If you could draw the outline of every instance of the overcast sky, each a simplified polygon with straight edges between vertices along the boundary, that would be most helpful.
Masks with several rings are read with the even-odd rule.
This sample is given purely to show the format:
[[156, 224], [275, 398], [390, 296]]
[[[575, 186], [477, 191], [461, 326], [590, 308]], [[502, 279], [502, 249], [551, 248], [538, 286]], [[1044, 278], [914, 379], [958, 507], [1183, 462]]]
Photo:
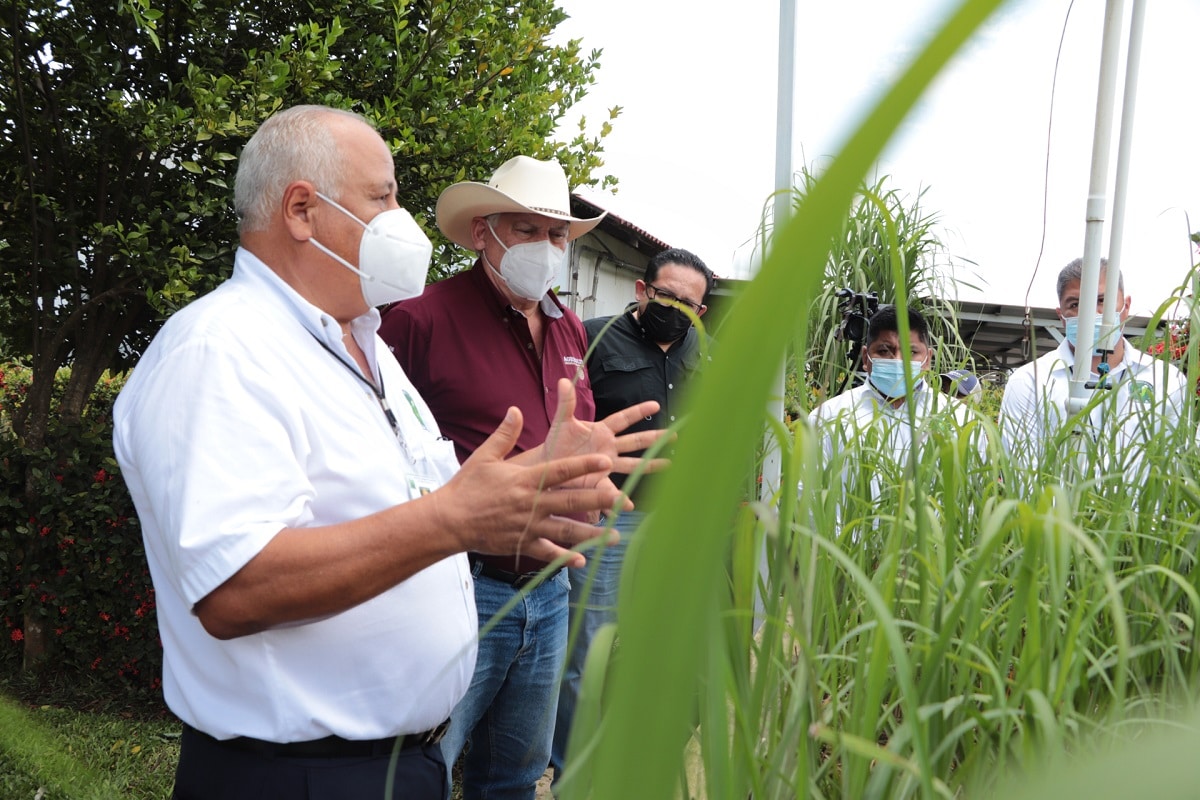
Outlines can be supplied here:
[[[1040, 256], [1030, 303], [1055, 306], [1054, 278], [1065, 262], [1082, 255], [1104, 5], [1096, 0], [1012, 0], [998, 13], [933, 87], [887, 150], [878, 168], [892, 187], [912, 196], [926, 188], [923, 206], [941, 216], [941, 238], [988, 300], [1022, 304]], [[604, 51], [595, 86], [570, 119], [586, 114], [594, 131], [614, 104], [625, 108], [605, 142], [606, 170], [621, 179], [617, 194], [583, 191], [587, 197], [668, 243], [696, 251], [720, 276], [747, 276], [750, 245], [774, 185], [779, 5], [763, 0], [711, 7], [679, 0], [560, 0], [570, 17], [558, 33]], [[1194, 258], [1186, 234], [1200, 228], [1200, 103], [1196, 98], [1200, 4], [1194, 0], [1153, 0], [1148, 4], [1139, 79], [1122, 263], [1134, 313], [1147, 313], [1183, 280]], [[828, 158], [946, 13], [946, 0], [797, 0], [796, 90], [793, 150], [794, 168]], [[1065, 20], [1066, 30], [1051, 121], [1051, 89]], [[1118, 111], [1124, 82], [1124, 45], [1117, 87]], [[1108, 194], [1116, 171], [1115, 129]], [[1043, 248], [1043, 195], [1048, 198]], [[962, 298], [981, 296], [963, 289]]]

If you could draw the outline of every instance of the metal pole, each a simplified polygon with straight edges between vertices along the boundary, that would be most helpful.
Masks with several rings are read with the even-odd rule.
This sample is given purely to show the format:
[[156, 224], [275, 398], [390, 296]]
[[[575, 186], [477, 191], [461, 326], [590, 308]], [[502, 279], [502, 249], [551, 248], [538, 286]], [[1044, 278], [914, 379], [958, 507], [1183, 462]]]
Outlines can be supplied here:
[[1116, 78], [1124, 0], [1107, 0], [1102, 46], [1097, 105], [1092, 152], [1092, 165], [1086, 211], [1086, 224], [1078, 319], [1078, 334], [1067, 412], [1077, 414], [1086, 404], [1089, 392], [1086, 386], [1090, 376], [1094, 342], [1094, 326], [1098, 293], [1100, 251], [1102, 244], [1108, 167]]
[[1105, 288], [1105, 302], [1101, 329], [1106, 332], [1114, 329], [1118, 323], [1116, 300], [1119, 290], [1130, 155], [1136, 104], [1137, 87], [1145, 12], [1145, 0], [1133, 0], [1127, 53], [1124, 90], [1113, 199], [1113, 213]]
[[[795, 31], [795, 0], [780, 0], [779, 35], [775, 185], [776, 192], [772, 218], [772, 234], [778, 233], [791, 214], [793, 169], [792, 160], [792, 144], [794, 89]], [[780, 450], [770, 430], [765, 435], [760, 500], [769, 500], [780, 487], [781, 473], [781, 459]], [[781, 363], [774, 390], [768, 398], [767, 414], [772, 418], [782, 420], [784, 415], [784, 365]]]
[[[795, 40], [795, 0], [780, 0], [778, 47], [778, 74], [775, 187], [776, 193], [773, 207], [771, 236], [764, 248], [763, 259], [770, 241], [786, 222], [790, 215], [792, 194], [792, 146]], [[780, 447], [773, 434], [773, 429], [768, 428], [764, 435], [762, 478], [759, 488], [759, 499], [767, 505], [781, 487], [782, 465]], [[768, 419], [784, 419], [785, 363], [780, 363], [773, 390], [768, 397], [766, 411]], [[767, 556], [767, 541], [765, 537], [759, 547], [757, 570], [764, 584], [768, 584], [769, 566]], [[754, 594], [754, 613], [753, 627], [756, 632], [764, 622], [764, 602], [757, 590]]]

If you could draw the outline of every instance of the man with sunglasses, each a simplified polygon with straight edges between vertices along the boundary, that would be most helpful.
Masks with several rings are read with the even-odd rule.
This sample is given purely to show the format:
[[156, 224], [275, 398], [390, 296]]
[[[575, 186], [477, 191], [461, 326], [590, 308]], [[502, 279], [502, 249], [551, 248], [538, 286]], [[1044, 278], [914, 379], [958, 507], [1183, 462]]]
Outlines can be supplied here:
[[[687, 250], [675, 248], [660, 253], [649, 261], [642, 279], [635, 282], [635, 301], [620, 315], [589, 319], [584, 324], [591, 348], [587, 363], [597, 415], [603, 416], [610, 409], [628, 408], [630, 401], [656, 400], [660, 411], [629, 427], [629, 432], [674, 427], [680, 416], [680, 392], [706, 355], [691, 316], [702, 317], [715, 282], [713, 274], [700, 258]], [[614, 473], [610, 477], [635, 503], [636, 511], [624, 511], [600, 523], [621, 532], [621, 541], [588, 558], [594, 569], [570, 570], [570, 622], [573, 638], [561, 686], [552, 755], [556, 782], [561, 777], [586, 654], [599, 627], [615, 619], [617, 589], [627, 540], [644, 520], [651, 476], [643, 475], [631, 480], [629, 475]]]

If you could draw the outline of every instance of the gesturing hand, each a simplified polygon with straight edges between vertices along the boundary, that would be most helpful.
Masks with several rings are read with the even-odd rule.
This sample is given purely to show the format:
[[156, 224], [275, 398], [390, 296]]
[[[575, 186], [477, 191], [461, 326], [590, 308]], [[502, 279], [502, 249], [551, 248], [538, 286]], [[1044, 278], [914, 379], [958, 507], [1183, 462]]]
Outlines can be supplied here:
[[[656, 413], [660, 405], [655, 401], [644, 401], [614, 413], [597, 422], [575, 419], [576, 392], [570, 380], [563, 378], [557, 383], [558, 401], [554, 422], [542, 447], [531, 450], [544, 460], [572, 455], [599, 454], [609, 457], [613, 464], [612, 471], [627, 474], [634, 472], [642, 461], [641, 457], [622, 455], [626, 453], [644, 450], [656, 442], [666, 431], [660, 429], [620, 435], [629, 426]], [[653, 459], [647, 462], [646, 472], [654, 472], [666, 467], [669, 462], [665, 459]], [[591, 476], [590, 485], [597, 485], [607, 478], [606, 474]]]
[[587, 476], [606, 475], [613, 469], [613, 458], [603, 452], [589, 451], [586, 441], [578, 441], [574, 449], [551, 456], [530, 457], [531, 452], [507, 459], [524, 425], [520, 410], [512, 406], [495, 432], [468, 458], [456, 475], [441, 489], [433, 493], [441, 526], [451, 535], [459, 537], [462, 550], [494, 554], [517, 554], [549, 562], [565, 555], [568, 566], [583, 566], [586, 562], [581, 553], [570, 553], [567, 549], [596, 536], [596, 529], [589, 524], [560, 516], [593, 514], [612, 507], [622, 496], [610, 481], [588, 481]]

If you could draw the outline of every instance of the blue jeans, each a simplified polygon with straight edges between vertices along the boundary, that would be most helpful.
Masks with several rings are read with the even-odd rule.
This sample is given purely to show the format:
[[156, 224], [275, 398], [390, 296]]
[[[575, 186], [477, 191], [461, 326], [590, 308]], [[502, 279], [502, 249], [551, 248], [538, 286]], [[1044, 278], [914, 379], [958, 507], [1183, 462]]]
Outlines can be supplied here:
[[[507, 584], [481, 575], [475, 566], [475, 596], [481, 630], [477, 661], [470, 687], [451, 715], [451, 725], [441, 744], [446, 763], [451, 769], [463, 749], [463, 797], [467, 800], [533, 800], [537, 782], [548, 766], [561, 673], [566, 650], [569, 580], [565, 569], [531, 590], [517, 590]], [[505, 604], [520, 594], [517, 604], [486, 633], [483, 629]]]
[[[620, 512], [611, 525], [621, 536], [619, 543], [591, 552], [586, 567], [568, 570], [570, 577], [570, 609], [571, 649], [568, 654], [559, 695], [551, 760], [556, 780], [561, 776], [565, 763], [569, 735], [580, 690], [582, 675], [588, 650], [597, 630], [605, 624], [616, 620], [617, 600], [621, 570], [629, 540], [644, 519], [645, 513], [636, 511]], [[609, 521], [602, 521], [599, 527], [607, 527]]]

